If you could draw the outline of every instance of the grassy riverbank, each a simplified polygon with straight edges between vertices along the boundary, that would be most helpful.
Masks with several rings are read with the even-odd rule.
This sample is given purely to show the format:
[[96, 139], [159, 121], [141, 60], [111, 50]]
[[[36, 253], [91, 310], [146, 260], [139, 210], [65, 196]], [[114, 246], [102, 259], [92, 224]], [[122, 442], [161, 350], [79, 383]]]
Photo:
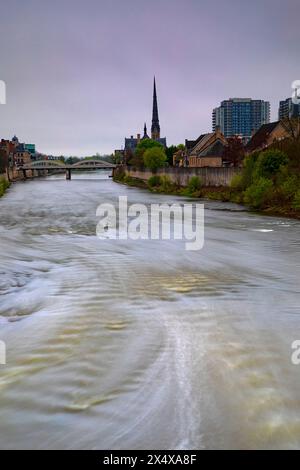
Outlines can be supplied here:
[[276, 203], [276, 197], [270, 198], [264, 197], [264, 191], [259, 188], [252, 187], [253, 194], [263, 202], [255, 207], [251, 204], [246, 203], [247, 198], [251, 190], [247, 193], [247, 189], [241, 188], [241, 178], [236, 178], [233, 182], [231, 187], [203, 187], [200, 178], [196, 177], [191, 177], [188, 187], [182, 187], [172, 183], [167, 176], [160, 176], [154, 175], [147, 181], [132, 177], [124, 172], [120, 172], [114, 175], [114, 181], [131, 186], [149, 190], [154, 193], [157, 193], [188, 197], [214, 200], [224, 202], [231, 202], [244, 205], [254, 212], [258, 212], [267, 215], [281, 216], [300, 219], [300, 207], [297, 208], [292, 198], [283, 199], [282, 196]]
[[10, 183], [5, 179], [7, 178], [1, 177], [0, 178], [0, 197], [2, 197], [10, 185]]

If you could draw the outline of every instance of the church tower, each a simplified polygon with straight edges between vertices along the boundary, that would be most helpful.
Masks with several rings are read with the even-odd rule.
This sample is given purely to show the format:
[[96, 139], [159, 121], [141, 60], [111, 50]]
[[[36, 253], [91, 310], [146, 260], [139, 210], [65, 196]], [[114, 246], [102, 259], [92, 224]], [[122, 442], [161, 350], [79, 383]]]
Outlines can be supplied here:
[[145, 122], [144, 127], [144, 132], [143, 139], [149, 139], [149, 137], [147, 133], [147, 127]]
[[152, 119], [151, 134], [151, 138], [155, 140], [160, 138], [160, 129], [158, 111], [157, 99], [155, 78], [154, 76], [154, 81], [153, 98], [153, 102]]

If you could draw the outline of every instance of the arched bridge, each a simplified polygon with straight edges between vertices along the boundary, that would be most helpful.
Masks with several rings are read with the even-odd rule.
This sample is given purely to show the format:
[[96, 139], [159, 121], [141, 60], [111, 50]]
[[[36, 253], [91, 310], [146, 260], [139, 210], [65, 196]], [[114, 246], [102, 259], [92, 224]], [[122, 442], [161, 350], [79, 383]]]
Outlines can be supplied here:
[[112, 170], [117, 166], [113, 164], [102, 160], [94, 160], [83, 160], [71, 165], [67, 165], [64, 163], [59, 161], [47, 160], [33, 161], [18, 168], [18, 170], [23, 172], [24, 177], [26, 178], [26, 172], [30, 170], [32, 171], [36, 170], [38, 172], [44, 170], [66, 170], [66, 179], [71, 179], [71, 174], [72, 170], [86, 170], [101, 169]]

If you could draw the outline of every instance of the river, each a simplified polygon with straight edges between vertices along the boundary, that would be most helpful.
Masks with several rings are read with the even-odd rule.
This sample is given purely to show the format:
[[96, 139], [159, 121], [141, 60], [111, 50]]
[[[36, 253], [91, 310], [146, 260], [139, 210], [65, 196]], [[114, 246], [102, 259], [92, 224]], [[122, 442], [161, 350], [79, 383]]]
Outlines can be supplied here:
[[182, 241], [135, 241], [100, 239], [96, 237], [96, 207], [103, 202], [116, 202], [118, 195], [127, 195], [129, 202], [146, 203], [183, 201], [179, 198], [153, 194], [143, 190], [116, 184], [104, 174], [81, 174], [68, 181], [60, 176], [14, 184], [0, 201], [0, 340], [5, 341], [7, 349], [7, 365], [0, 365], [0, 449], [251, 449], [300, 448], [300, 366], [291, 365], [292, 342], [300, 338], [300, 223], [294, 220], [252, 214], [237, 205], [214, 202], [205, 202], [205, 246], [200, 252], [185, 251]]

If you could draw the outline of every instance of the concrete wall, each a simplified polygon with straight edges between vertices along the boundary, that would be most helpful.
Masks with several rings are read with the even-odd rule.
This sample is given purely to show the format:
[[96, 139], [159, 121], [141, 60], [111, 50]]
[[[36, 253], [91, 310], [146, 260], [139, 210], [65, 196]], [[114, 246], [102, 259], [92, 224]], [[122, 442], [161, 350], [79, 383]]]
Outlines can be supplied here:
[[[203, 168], [185, 168], [169, 167], [157, 171], [156, 175], [167, 175], [171, 180], [173, 182], [181, 186], [187, 186], [189, 179], [193, 176], [200, 176], [204, 186], [229, 186], [233, 177], [241, 172], [241, 168], [227, 168], [223, 167], [215, 168], [211, 167]], [[130, 176], [144, 180], [148, 180], [153, 174], [150, 170], [134, 170], [127, 167], [123, 167]]]

